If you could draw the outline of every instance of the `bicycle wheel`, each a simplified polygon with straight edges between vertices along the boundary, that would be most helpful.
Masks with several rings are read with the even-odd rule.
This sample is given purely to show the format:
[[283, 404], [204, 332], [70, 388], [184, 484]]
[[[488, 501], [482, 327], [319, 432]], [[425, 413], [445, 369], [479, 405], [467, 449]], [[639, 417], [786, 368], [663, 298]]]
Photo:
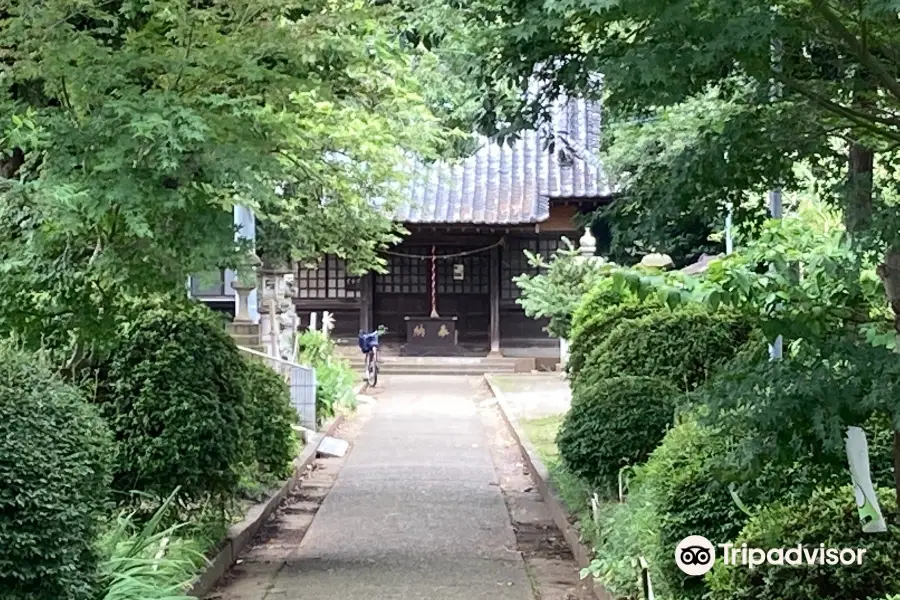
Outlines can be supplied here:
[[377, 365], [375, 355], [375, 349], [366, 354], [365, 372], [366, 382], [373, 387], [377, 384]]

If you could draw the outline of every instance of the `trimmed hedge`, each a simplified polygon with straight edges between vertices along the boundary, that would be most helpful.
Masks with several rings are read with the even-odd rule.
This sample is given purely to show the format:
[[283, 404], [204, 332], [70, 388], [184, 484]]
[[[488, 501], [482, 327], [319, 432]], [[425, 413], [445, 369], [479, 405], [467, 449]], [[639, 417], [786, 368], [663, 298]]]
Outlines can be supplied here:
[[745, 319], [727, 314], [709, 312], [699, 307], [686, 307], [673, 311], [663, 308], [643, 317], [621, 321], [590, 354], [582, 371], [574, 381], [602, 379], [626, 375], [664, 378], [684, 391], [690, 391], [702, 384], [716, 367], [728, 361], [740, 351], [751, 336], [752, 328]]
[[205, 307], [184, 298], [142, 299], [136, 318], [123, 325], [120, 338], [102, 377], [99, 398], [101, 409], [113, 429], [116, 439], [114, 488], [121, 492], [142, 491], [163, 498], [180, 486], [183, 497], [191, 501], [213, 497], [222, 500], [236, 491], [247, 445], [244, 432], [248, 402], [246, 363], [214, 313]]
[[583, 368], [592, 352], [601, 345], [618, 324], [625, 320], [634, 319], [646, 316], [662, 308], [654, 303], [648, 301], [641, 304], [635, 300], [628, 300], [622, 303], [600, 308], [586, 316], [582, 314], [575, 322], [569, 342], [569, 354], [566, 368], [570, 376], [577, 377]]
[[664, 380], [645, 377], [621, 377], [598, 381], [575, 389], [570, 409], [558, 433], [557, 442], [561, 457], [569, 470], [598, 488], [600, 493], [608, 497], [615, 497], [620, 469], [626, 466], [633, 466], [643, 462], [664, 437], [667, 427], [671, 424], [680, 392]]
[[297, 447], [297, 438], [292, 426], [297, 423], [296, 409], [291, 404], [289, 388], [283, 377], [270, 367], [260, 361], [250, 360], [248, 364], [248, 377], [249, 401], [247, 414], [248, 418], [248, 439], [255, 462], [260, 473], [277, 477], [285, 477], [290, 474]]
[[900, 552], [900, 531], [893, 488], [878, 489], [878, 498], [889, 529], [887, 533], [871, 534], [862, 531], [852, 486], [820, 489], [807, 500], [775, 503], [763, 509], [751, 519], [734, 542], [739, 548], [743, 543], [752, 548], [794, 548], [801, 544], [811, 551], [819, 548], [821, 543], [830, 548], [865, 549], [861, 564], [841, 565], [763, 565], [751, 570], [744, 566], [724, 565], [719, 561], [707, 577], [713, 600], [756, 600], [761, 598], [819, 600], [856, 600], [900, 593], [900, 571], [896, 567], [896, 559]]
[[[729, 486], [734, 483], [742, 502], [753, 510], [778, 502], [805, 503], [820, 483], [842, 485], [850, 477], [846, 465], [818, 455], [803, 457], [793, 466], [768, 465], [759, 472], [744, 472], [730, 463], [730, 454], [740, 443], [735, 431], [717, 432], [698, 423], [694, 415], [688, 414], [677, 426], [670, 430], [644, 466], [640, 467], [631, 487], [650, 502], [657, 541], [642, 550], [659, 573], [659, 591], [668, 590], [668, 596], [690, 600], [704, 598], [708, 591], [705, 580], [684, 575], [671, 558], [671, 550], [688, 535], [702, 535], [716, 544], [735, 540], [749, 519], [732, 498]], [[891, 450], [890, 427], [876, 418], [865, 426], [869, 433], [870, 453], [876, 485], [890, 483], [890, 473], [873, 465], [890, 464]]]
[[685, 600], [702, 599], [706, 591], [704, 579], [687, 576], [679, 570], [671, 554], [680, 541], [690, 535], [702, 535], [715, 544], [735, 539], [747, 518], [730, 496], [727, 483], [723, 481], [717, 469], [717, 458], [729, 450], [729, 441], [727, 437], [699, 425], [691, 417], [686, 417], [681, 423], [669, 431], [660, 445], [652, 453], [646, 464], [639, 469], [632, 486], [639, 488], [651, 502], [657, 529], [657, 545], [646, 549], [648, 560], [657, 567], [662, 579], [661, 583], [672, 597]]
[[0, 349], [0, 589], [5, 600], [87, 600], [93, 598], [98, 562], [96, 543], [99, 521], [107, 499], [109, 475], [110, 434], [98, 413], [79, 390], [63, 382], [35, 356], [16, 351], [4, 345]]

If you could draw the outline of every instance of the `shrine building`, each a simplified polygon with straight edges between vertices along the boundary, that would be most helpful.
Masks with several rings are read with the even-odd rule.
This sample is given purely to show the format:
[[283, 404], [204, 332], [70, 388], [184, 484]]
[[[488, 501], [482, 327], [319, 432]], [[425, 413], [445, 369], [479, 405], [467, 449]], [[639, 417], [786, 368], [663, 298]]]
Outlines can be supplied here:
[[354, 344], [358, 329], [369, 331], [381, 325], [388, 328], [383, 342], [399, 346], [406, 354], [417, 354], [420, 348], [425, 354], [503, 354], [514, 349], [520, 357], [530, 348], [559, 346], [544, 330], [546, 322], [530, 319], [516, 302], [521, 293], [513, 278], [532, 271], [524, 250], [549, 257], [565, 237], [576, 243], [583, 233], [577, 222], [579, 214], [590, 213], [611, 200], [611, 192], [598, 159], [601, 121], [600, 105], [579, 99], [559, 103], [551, 121], [538, 130], [524, 132], [512, 145], [501, 145], [482, 138], [480, 149], [462, 162], [425, 165], [408, 186], [408, 199], [393, 217], [411, 233], [386, 253], [387, 272], [350, 277], [340, 259], [327, 255], [316, 268], [297, 268], [295, 305], [300, 315], [329, 310], [335, 317], [334, 337]]

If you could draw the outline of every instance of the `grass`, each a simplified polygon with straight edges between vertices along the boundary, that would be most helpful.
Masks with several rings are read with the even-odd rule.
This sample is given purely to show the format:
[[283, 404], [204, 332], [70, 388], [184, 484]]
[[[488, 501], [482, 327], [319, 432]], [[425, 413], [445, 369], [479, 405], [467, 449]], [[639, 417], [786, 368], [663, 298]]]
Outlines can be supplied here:
[[540, 418], [520, 420], [520, 424], [539, 457], [548, 469], [550, 482], [569, 514], [574, 515], [581, 524], [580, 533], [582, 542], [592, 551], [597, 546], [600, 539], [591, 504], [592, 490], [588, 483], [578, 476], [568, 471], [562, 461], [555, 440], [566, 415], [554, 415]]
[[538, 458], [543, 462], [548, 469], [552, 485], [559, 493], [561, 499], [570, 513], [580, 515], [590, 508], [590, 490], [588, 485], [580, 478], [566, 470], [561, 460], [555, 439], [566, 415], [554, 415], [535, 419], [522, 419], [520, 423], [526, 435], [538, 454]]
[[553, 415], [536, 419], [524, 419], [520, 421], [522, 427], [528, 438], [536, 450], [541, 461], [550, 468], [551, 463], [559, 462], [559, 453], [555, 442], [557, 433], [564, 419], [564, 415]]
[[516, 384], [516, 378], [499, 375], [493, 375], [493, 381], [499, 390], [506, 393], [511, 393], [519, 391], [520, 386]]

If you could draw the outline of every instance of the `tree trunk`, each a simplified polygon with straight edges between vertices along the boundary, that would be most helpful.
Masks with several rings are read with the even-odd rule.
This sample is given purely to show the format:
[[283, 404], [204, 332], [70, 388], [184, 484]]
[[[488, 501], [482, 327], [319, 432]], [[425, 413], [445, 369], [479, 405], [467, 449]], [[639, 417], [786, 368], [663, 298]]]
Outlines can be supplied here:
[[869, 228], [871, 224], [872, 211], [874, 153], [871, 149], [857, 143], [852, 143], [849, 150], [845, 219], [847, 230], [852, 236]]

